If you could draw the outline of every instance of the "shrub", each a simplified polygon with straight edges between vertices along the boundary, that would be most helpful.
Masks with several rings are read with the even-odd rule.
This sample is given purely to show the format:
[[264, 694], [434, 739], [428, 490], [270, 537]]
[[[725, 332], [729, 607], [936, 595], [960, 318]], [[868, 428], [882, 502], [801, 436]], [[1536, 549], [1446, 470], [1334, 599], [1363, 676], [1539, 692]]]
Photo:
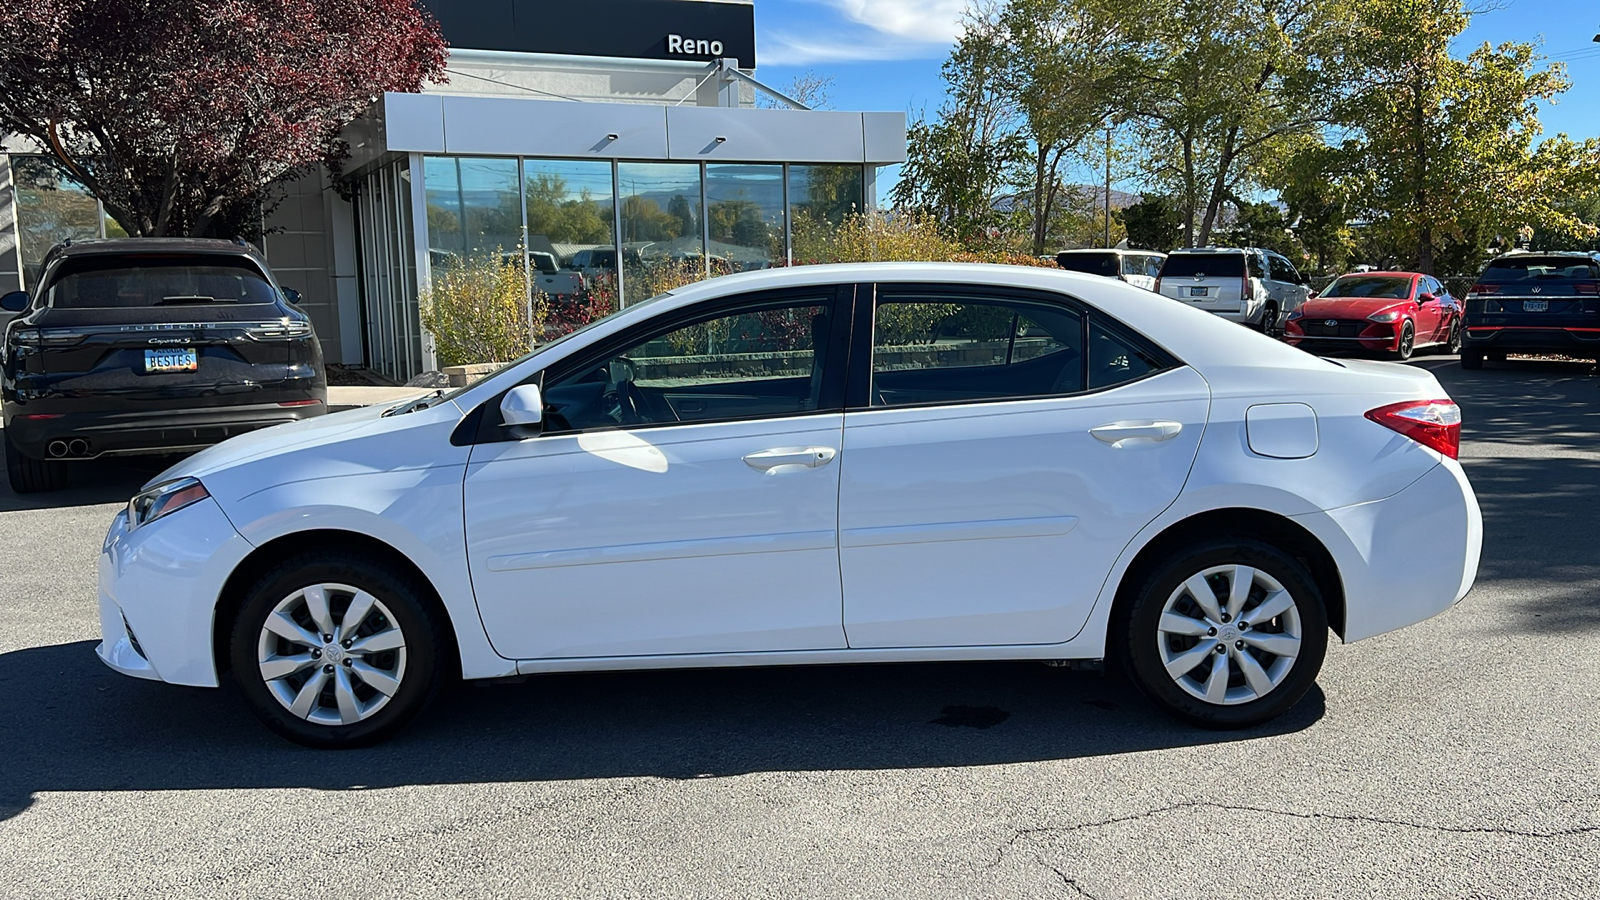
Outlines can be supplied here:
[[531, 323], [526, 270], [515, 255], [494, 250], [434, 269], [431, 289], [422, 299], [420, 306], [421, 323], [432, 335], [439, 367], [509, 360], [524, 354], [530, 345]]

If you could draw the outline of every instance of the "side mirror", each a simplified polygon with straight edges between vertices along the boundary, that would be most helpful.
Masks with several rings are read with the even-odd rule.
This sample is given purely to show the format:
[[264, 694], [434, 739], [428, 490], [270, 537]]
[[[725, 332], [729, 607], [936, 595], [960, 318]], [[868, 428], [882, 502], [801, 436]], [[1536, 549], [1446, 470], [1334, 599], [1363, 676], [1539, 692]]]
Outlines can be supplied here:
[[13, 291], [0, 296], [0, 310], [15, 313], [25, 312], [31, 306], [31, 296], [25, 291]]
[[1417, 296], [1417, 303], [1420, 305], [1432, 302], [1436, 302], [1438, 298], [1434, 294], [1428, 293], [1422, 293]]
[[503, 424], [507, 426], [536, 426], [542, 421], [543, 406], [541, 393], [538, 385], [524, 384], [511, 389], [502, 400], [500, 407]]
[[286, 301], [292, 305], [299, 306], [301, 301], [301, 296], [300, 292], [294, 289], [285, 287], [280, 289]]

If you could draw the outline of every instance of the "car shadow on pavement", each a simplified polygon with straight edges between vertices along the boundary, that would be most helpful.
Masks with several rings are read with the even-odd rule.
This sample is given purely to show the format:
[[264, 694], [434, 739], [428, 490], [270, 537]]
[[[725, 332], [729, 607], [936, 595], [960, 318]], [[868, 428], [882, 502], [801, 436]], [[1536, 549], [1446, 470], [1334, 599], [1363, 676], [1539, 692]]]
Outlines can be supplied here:
[[103, 459], [70, 463], [68, 486], [64, 490], [20, 495], [12, 490], [6, 478], [0, 475], [0, 512], [62, 508], [125, 502], [148, 481], [178, 460], [182, 456], [137, 456]]
[[0, 821], [22, 813], [38, 792], [252, 788], [366, 789], [419, 784], [480, 783], [631, 777], [693, 779], [769, 771], [867, 770], [981, 765], [1087, 757], [1247, 740], [1299, 731], [1323, 718], [1326, 700], [1317, 687], [1291, 711], [1266, 726], [1219, 733], [1185, 726], [1163, 716], [1121, 678], [1018, 662], [691, 670], [544, 675], [518, 683], [452, 687], [393, 741], [375, 748], [318, 752], [284, 742], [255, 721], [232, 686], [216, 691], [130, 680], [101, 666], [89, 641], [0, 653]]

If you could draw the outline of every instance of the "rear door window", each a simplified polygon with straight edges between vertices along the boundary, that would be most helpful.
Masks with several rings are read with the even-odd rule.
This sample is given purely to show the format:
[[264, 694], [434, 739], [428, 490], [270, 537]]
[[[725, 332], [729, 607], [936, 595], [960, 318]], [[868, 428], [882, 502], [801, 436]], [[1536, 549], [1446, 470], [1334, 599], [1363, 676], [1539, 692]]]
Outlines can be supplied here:
[[1185, 277], [1203, 275], [1214, 277], [1243, 277], [1245, 270], [1243, 253], [1207, 253], [1173, 254], [1168, 257], [1161, 271], [1162, 278]]
[[47, 304], [56, 309], [141, 308], [164, 306], [225, 304], [236, 305], [276, 303], [277, 294], [265, 277], [250, 261], [215, 255], [125, 256], [127, 255], [65, 259], [56, 270], [47, 289]]

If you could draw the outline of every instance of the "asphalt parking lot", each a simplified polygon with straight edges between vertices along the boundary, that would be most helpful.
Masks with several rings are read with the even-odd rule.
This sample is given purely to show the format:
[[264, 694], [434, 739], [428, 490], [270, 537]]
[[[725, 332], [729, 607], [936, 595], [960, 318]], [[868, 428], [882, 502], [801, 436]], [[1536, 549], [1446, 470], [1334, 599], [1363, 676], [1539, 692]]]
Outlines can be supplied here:
[[[391, 745], [336, 753], [297, 749], [261, 729], [230, 690], [184, 689], [124, 679], [96, 661], [95, 560], [110, 515], [161, 464], [147, 460], [101, 467], [64, 494], [21, 498], [0, 490], [0, 897], [1095, 897], [1594, 897], [1600, 883], [1600, 401], [1600, 377], [1589, 364], [1509, 363], [1463, 373], [1451, 357], [1422, 357], [1466, 411], [1463, 456], [1486, 516], [1486, 546], [1477, 589], [1451, 613], [1398, 633], [1331, 649], [1318, 690], [1272, 726], [1243, 733], [1200, 732], [1164, 718], [1119, 680], [1023, 663], [543, 676], [515, 685], [456, 688]], [[1429, 534], [1415, 534], [1417, 553], [1428, 553]]]

